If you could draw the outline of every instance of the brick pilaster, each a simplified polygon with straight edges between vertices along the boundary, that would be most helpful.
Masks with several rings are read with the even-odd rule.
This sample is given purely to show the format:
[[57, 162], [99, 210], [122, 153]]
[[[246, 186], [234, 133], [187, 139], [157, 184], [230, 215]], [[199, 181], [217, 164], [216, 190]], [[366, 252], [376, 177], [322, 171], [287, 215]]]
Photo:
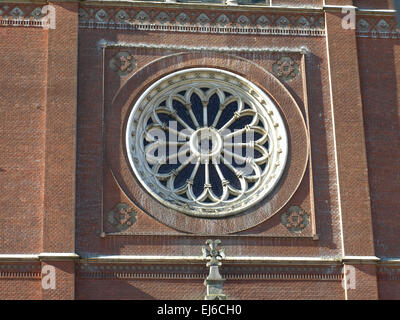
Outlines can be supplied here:
[[[46, 120], [46, 141], [44, 210], [43, 229], [43, 252], [68, 253], [73, 253], [75, 249], [75, 183], [76, 149], [76, 121], [77, 99], [77, 69], [78, 47], [78, 3], [53, 2], [49, 4], [55, 8], [56, 18], [56, 28], [48, 30], [47, 95]], [[70, 273], [74, 271], [73, 262], [58, 262], [57, 271], [61, 275], [67, 275], [64, 280], [57, 283], [57, 289], [51, 294], [43, 294], [44, 299], [53, 297], [70, 299], [74, 297], [74, 278]]]
[[[327, 46], [330, 72], [331, 104], [334, 123], [334, 130], [336, 161], [338, 193], [341, 218], [344, 256], [374, 256], [374, 250], [367, 163], [361, 95], [355, 30], [342, 28], [342, 13], [326, 12]], [[366, 292], [363, 287], [364, 282], [360, 282], [356, 290], [360, 294], [347, 294], [348, 298], [364, 298], [362, 292]], [[368, 291], [368, 297], [378, 295], [374, 292]], [[369, 286], [369, 291], [373, 287], [377, 290], [375, 286]]]

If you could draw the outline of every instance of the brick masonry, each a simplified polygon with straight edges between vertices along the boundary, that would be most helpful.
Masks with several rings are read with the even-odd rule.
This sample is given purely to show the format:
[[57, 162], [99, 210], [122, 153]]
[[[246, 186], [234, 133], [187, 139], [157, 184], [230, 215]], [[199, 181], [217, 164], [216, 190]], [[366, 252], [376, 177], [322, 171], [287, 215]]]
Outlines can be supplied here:
[[[234, 7], [181, 4], [168, 5], [148, 3], [142, 7], [132, 5], [83, 5], [76, 2], [55, 1], [50, 3], [56, 9], [56, 29], [44, 29], [36, 14], [43, 4], [37, 1], [27, 4], [1, 3], [0, 11], [0, 299], [203, 299], [205, 292], [203, 282], [208, 270], [198, 261], [172, 261], [175, 256], [192, 257], [201, 255], [201, 248], [208, 238], [219, 236], [228, 258], [249, 256], [273, 259], [251, 263], [227, 261], [221, 271], [226, 281], [223, 289], [230, 299], [400, 299], [399, 189], [400, 156], [399, 115], [400, 52], [397, 47], [400, 38], [393, 12], [357, 12], [357, 30], [342, 30], [340, 9], [323, 5], [354, 5], [364, 9], [392, 9], [392, 1], [310, 0], [273, 0], [273, 4], [291, 6], [285, 10], [266, 7]], [[177, 70], [198, 66], [222, 68], [248, 78], [271, 96], [284, 114], [293, 145], [290, 166], [271, 197], [237, 217], [214, 222], [188, 217], [164, 207], [150, 197], [134, 179], [127, 163], [122, 136], [131, 105], [149, 85], [164, 75]], [[297, 233], [283, 222], [292, 208], [299, 208], [307, 214], [309, 224]], [[300, 67], [292, 79], [281, 78], [274, 67], [282, 57], [291, 59]], [[164, 256], [150, 263], [125, 258], [124, 262], [91, 260], [95, 255], [114, 256]], [[55, 267], [56, 289], [43, 289], [41, 269], [48, 265]], [[130, 224], [122, 227], [110, 223], [109, 214], [122, 209], [130, 213]], [[127, 71], [116, 70], [110, 60], [121, 52], [134, 60]], [[355, 287], [342, 285], [355, 275]], [[300, 259], [302, 263], [287, 263], [284, 258]]]

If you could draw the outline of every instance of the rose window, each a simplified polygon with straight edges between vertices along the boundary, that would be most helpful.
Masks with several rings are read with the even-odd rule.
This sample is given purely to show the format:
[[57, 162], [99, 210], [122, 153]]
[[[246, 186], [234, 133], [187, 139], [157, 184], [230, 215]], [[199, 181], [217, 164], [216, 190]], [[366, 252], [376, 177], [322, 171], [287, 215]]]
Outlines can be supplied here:
[[221, 217], [238, 213], [256, 204], [268, 195], [275, 187], [284, 171], [288, 150], [287, 136], [284, 122], [275, 104], [262, 90], [244, 78], [226, 71], [208, 68], [197, 68], [176, 72], [157, 81], [146, 90], [135, 104], [129, 117], [127, 125], [126, 140], [127, 155], [135, 176], [149, 193], [164, 205], [189, 215], [201, 217]]

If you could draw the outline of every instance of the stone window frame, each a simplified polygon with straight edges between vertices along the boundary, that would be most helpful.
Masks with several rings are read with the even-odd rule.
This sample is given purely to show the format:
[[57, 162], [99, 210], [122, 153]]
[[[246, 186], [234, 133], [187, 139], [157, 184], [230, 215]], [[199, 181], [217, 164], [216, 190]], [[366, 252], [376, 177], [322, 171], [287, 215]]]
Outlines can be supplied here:
[[[244, 77], [221, 69], [211, 68], [189, 68], [174, 72], [158, 80], [147, 89], [136, 102], [128, 118], [126, 136], [126, 144], [128, 159], [136, 177], [147, 191], [162, 204], [180, 212], [197, 217], [219, 218], [236, 214], [250, 208], [266, 197], [276, 186], [284, 171], [288, 152], [288, 139], [284, 121], [278, 108], [265, 92]], [[184, 146], [188, 145], [190, 159], [167, 173], [159, 173], [162, 161], [154, 158], [153, 165], [149, 164], [148, 149], [160, 147], [160, 140], [144, 145], [151, 138], [146, 138], [154, 132], [171, 130], [166, 123], [159, 119], [163, 116], [177, 120], [191, 137]], [[256, 149], [261, 153], [261, 157], [255, 158], [248, 157], [244, 158], [235, 153], [232, 147], [230, 151], [224, 148], [230, 144], [223, 139], [228, 135], [220, 134], [225, 129], [244, 118], [246, 116], [252, 116], [251, 125], [241, 128], [243, 132], [256, 131], [262, 134], [262, 139], [245, 144], [247, 149]], [[207, 123], [207, 112], [211, 113], [214, 110], [209, 109], [209, 100], [214, 94], [218, 95], [219, 109], [215, 116], [217, 121], [224, 112], [224, 107], [230, 103], [237, 103], [237, 110], [232, 118], [221, 128], [216, 128], [217, 123]], [[203, 136], [209, 135], [215, 143], [211, 153], [198, 150], [198, 134]], [[174, 179], [183, 175], [182, 171], [190, 166], [189, 160], [196, 161], [191, 174], [180, 188], [174, 188]], [[194, 194], [193, 183], [201, 170], [204, 174], [204, 185], [199, 196]], [[190, 115], [186, 122], [177, 114], [172, 102], [184, 104]], [[240, 182], [240, 188], [236, 188], [222, 170], [229, 168]], [[193, 107], [190, 100], [193, 94], [202, 99], [202, 110]], [[229, 156], [246, 162], [244, 169], [234, 165], [235, 161], [228, 162]], [[223, 193], [219, 196], [214, 192], [218, 179]], [[214, 168], [220, 179], [210, 178], [210, 170]], [[251, 170], [252, 174], [244, 174], [245, 169]], [[186, 92], [184, 97], [178, 93]], [[178, 152], [168, 158], [179, 155]], [[207, 92], [201, 91], [207, 88]], [[257, 142], [264, 140], [262, 144]]]

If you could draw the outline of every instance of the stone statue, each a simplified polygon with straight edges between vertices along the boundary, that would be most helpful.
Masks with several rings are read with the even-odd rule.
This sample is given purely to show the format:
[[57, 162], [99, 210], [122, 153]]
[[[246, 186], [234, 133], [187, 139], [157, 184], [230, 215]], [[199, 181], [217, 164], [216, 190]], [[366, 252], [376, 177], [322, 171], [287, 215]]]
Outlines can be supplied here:
[[204, 258], [209, 260], [205, 266], [210, 267], [209, 274], [204, 283], [207, 288], [207, 293], [204, 300], [225, 300], [226, 296], [223, 292], [223, 284], [225, 280], [222, 277], [219, 272], [219, 267], [222, 265], [221, 260], [225, 258], [224, 248], [217, 248], [221, 243], [220, 239], [215, 240], [207, 239], [206, 246], [202, 247], [203, 257]]

